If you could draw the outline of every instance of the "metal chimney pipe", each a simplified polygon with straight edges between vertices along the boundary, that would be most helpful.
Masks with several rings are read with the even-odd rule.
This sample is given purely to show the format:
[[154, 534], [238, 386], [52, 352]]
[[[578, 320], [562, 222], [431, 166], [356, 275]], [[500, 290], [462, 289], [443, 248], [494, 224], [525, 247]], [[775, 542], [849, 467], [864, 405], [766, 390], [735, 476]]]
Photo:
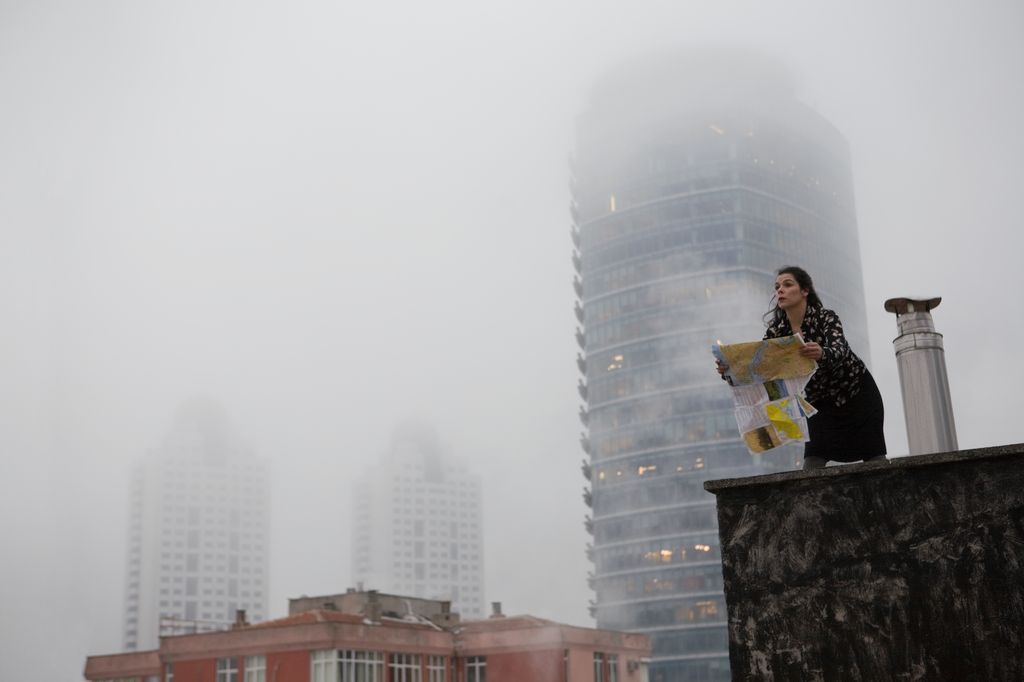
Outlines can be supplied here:
[[942, 335], [936, 332], [930, 311], [939, 305], [941, 297], [926, 299], [895, 298], [885, 301], [885, 310], [896, 314], [899, 334], [893, 342], [897, 360], [908, 438], [910, 455], [915, 455], [958, 450], [958, 446], [944, 354]]

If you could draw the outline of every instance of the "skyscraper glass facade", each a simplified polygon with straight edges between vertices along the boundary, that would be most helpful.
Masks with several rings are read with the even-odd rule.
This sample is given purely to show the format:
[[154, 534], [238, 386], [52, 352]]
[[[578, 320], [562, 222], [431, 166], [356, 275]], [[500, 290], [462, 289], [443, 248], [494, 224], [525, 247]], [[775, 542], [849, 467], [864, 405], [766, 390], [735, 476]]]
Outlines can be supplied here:
[[761, 65], [730, 63], [716, 71], [691, 64], [642, 66], [617, 72], [595, 90], [588, 108], [579, 120], [572, 169], [573, 259], [576, 273], [581, 409], [586, 501], [593, 507], [585, 523], [592, 534], [594, 612], [598, 627], [645, 632], [653, 639], [652, 682], [730, 679], [727, 629], [714, 498], [703, 490], [703, 481], [797, 468], [803, 456], [800, 447], [784, 448], [762, 456], [750, 456], [738, 438], [730, 392], [715, 372], [711, 344], [760, 339], [777, 268], [793, 263], [809, 270], [826, 305], [839, 311], [854, 350], [866, 357], [866, 326], [850, 163], [846, 143], [830, 124], [795, 98], [784, 74], [766, 72]]

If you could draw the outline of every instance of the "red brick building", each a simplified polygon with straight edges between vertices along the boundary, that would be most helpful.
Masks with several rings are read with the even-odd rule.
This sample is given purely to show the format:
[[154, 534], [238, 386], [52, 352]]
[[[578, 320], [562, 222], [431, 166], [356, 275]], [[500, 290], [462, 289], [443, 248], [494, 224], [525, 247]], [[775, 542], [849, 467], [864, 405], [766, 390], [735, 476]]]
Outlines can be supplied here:
[[88, 657], [84, 679], [102, 682], [646, 682], [646, 660], [650, 653], [649, 639], [642, 635], [569, 626], [529, 616], [504, 617], [499, 606], [488, 620], [460, 622], [458, 615], [449, 612], [447, 602], [383, 595], [371, 591], [291, 600], [288, 617], [256, 624], [246, 624], [243, 612], [231, 630], [162, 636], [159, 650]]

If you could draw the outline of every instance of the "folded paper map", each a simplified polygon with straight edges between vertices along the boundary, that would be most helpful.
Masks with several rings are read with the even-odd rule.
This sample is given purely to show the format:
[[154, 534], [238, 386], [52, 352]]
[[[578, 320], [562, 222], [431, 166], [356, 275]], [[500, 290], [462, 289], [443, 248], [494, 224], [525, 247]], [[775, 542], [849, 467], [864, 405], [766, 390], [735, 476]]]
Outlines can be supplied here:
[[817, 365], [813, 360], [798, 355], [804, 341], [798, 335], [753, 342], [713, 346], [712, 351], [717, 360], [728, 366], [726, 375], [732, 388], [737, 423], [744, 442], [753, 455], [793, 442], [808, 442], [807, 419], [817, 412], [804, 398], [804, 388], [817, 369]]

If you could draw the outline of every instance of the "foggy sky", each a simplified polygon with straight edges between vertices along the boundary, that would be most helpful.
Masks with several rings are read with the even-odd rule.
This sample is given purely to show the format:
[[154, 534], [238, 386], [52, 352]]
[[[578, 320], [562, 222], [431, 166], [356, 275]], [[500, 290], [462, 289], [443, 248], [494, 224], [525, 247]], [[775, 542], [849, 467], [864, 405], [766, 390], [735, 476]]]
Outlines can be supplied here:
[[1004, 359], [1023, 339], [1020, 186], [1024, 177], [1024, 48], [1018, 38], [1024, 13], [1017, 2], [787, 2], [783, 3], [573, 0], [557, 3], [112, 2], [2, 0], [0, 15], [0, 679], [79, 679], [85, 655], [120, 651], [129, 464], [159, 445], [179, 402], [200, 394], [221, 401], [240, 436], [273, 467], [270, 614], [283, 615], [288, 596], [343, 591], [348, 585], [350, 480], [387, 446], [393, 426], [407, 417], [433, 423], [451, 454], [468, 459], [484, 478], [487, 599], [504, 601], [505, 610], [589, 625], [578, 431], [568, 177], [573, 125], [595, 80], [621, 60], [685, 47], [734, 46], [773, 53], [795, 73], [801, 96], [847, 136], [853, 160], [873, 372], [885, 398], [890, 453], [907, 450], [894, 356], [895, 318], [881, 308], [889, 296], [943, 296], [934, 318], [945, 347], [961, 449], [1023, 441], [1015, 386], [1024, 381], [1021, 361]]

